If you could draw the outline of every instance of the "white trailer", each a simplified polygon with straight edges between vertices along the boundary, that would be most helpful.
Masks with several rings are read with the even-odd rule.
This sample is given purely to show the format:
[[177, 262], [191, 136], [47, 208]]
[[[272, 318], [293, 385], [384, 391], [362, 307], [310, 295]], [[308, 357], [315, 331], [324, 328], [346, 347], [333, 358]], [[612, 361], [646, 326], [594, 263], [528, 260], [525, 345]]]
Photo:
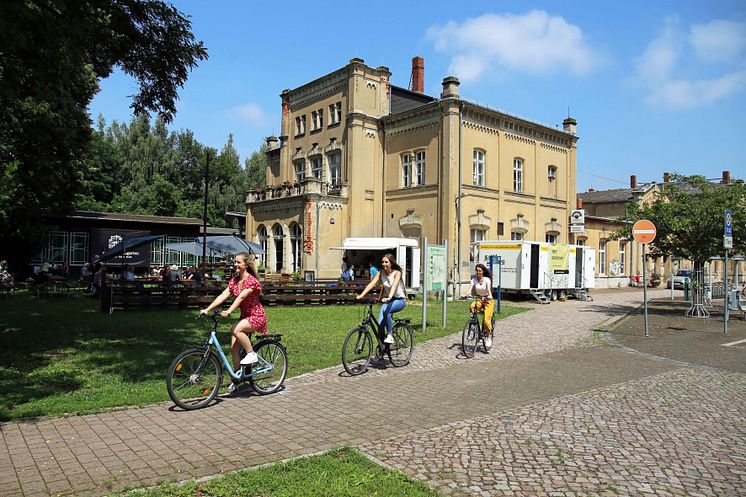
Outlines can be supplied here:
[[[545, 303], [571, 293], [579, 298], [587, 298], [587, 290], [594, 287], [595, 277], [595, 249], [583, 246], [530, 241], [477, 241], [477, 261], [490, 268], [493, 275], [492, 283], [495, 289], [499, 284], [505, 293], [530, 293], [540, 302]], [[500, 269], [497, 264], [498, 256], [503, 261]]]
[[356, 277], [368, 270], [368, 261], [372, 259], [377, 268], [381, 270], [381, 257], [387, 253], [392, 253], [397, 262], [404, 270], [405, 285], [409, 293], [416, 293], [420, 287], [420, 271], [421, 251], [417, 239], [388, 237], [390, 238], [345, 238], [342, 247], [332, 247], [336, 249], [344, 250], [344, 255], [355, 268]]

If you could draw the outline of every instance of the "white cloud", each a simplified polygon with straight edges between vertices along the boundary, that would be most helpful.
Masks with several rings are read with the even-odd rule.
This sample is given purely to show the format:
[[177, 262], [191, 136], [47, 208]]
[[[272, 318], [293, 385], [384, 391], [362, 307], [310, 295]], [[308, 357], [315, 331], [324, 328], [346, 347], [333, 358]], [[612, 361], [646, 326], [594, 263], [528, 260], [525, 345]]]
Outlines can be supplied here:
[[[681, 28], [679, 21], [675, 16], [664, 19], [664, 25], [658, 36], [649, 43], [643, 55], [636, 60], [636, 80], [646, 87], [648, 92], [647, 102], [652, 105], [659, 105], [673, 109], [687, 109], [714, 104], [746, 89], [746, 59], [744, 55], [746, 47], [746, 24], [721, 20], [712, 21], [706, 24], [693, 25], [687, 32]], [[720, 66], [720, 73], [712, 76], [712, 66], [724, 62]], [[703, 61], [709, 63], [705, 74]], [[685, 73], [687, 77], [680, 77], [676, 73]], [[694, 57], [681, 57], [693, 53]], [[725, 64], [736, 67], [723, 68]]]
[[746, 70], [732, 73], [726, 74], [718, 78], [711, 79], [689, 80], [684, 79], [668, 81], [658, 88], [652, 91], [647, 100], [651, 103], [656, 104], [661, 103], [673, 109], [683, 109], [706, 106], [717, 102], [735, 93], [746, 90]]
[[692, 25], [690, 32], [690, 39], [698, 57], [704, 61], [730, 61], [741, 58], [746, 48], [746, 23], [723, 20], [717, 20], [704, 24]]
[[226, 115], [232, 118], [240, 120], [250, 124], [264, 124], [267, 120], [267, 116], [258, 104], [254, 103], [249, 103], [230, 108], [226, 111]]
[[451, 54], [452, 58], [449, 70], [463, 81], [473, 81], [497, 65], [520, 71], [543, 74], [558, 71], [582, 75], [591, 72], [599, 62], [599, 58], [584, 40], [582, 32], [577, 26], [570, 24], [561, 17], [551, 16], [542, 10], [533, 10], [524, 15], [496, 14], [485, 14], [477, 18], [471, 18], [461, 23], [451, 21], [443, 25], [434, 25], [427, 29], [426, 38], [432, 42], [438, 51]]

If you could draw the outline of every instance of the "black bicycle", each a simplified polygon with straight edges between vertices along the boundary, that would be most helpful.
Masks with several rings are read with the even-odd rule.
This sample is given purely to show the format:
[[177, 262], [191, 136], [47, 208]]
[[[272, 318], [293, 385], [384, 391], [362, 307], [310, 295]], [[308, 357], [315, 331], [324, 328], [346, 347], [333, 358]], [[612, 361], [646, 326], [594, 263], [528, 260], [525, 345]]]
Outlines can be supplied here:
[[[480, 340], [485, 354], [491, 349], [491, 343], [489, 347], [487, 342], [488, 334], [483, 325], [480, 321], [478, 315], [484, 313], [484, 304], [481, 306], [474, 306], [474, 310], [470, 310], [470, 316], [465, 325], [462, 335], [462, 351], [466, 358], [472, 358], [477, 350]], [[492, 333], [494, 336], [495, 324], [495, 316], [493, 312], [491, 320], [491, 327]], [[467, 298], [466, 300], [474, 301], [481, 300], [485, 305], [487, 298]], [[477, 307], [482, 307], [478, 311]]]
[[392, 335], [394, 341], [390, 344], [383, 342], [386, 336], [385, 327], [379, 325], [373, 313], [374, 300], [366, 300], [367, 309], [360, 325], [352, 329], [345, 338], [342, 350], [342, 360], [344, 368], [351, 376], [363, 374], [368, 368], [373, 350], [373, 336], [376, 340], [376, 358], [381, 361], [386, 354], [394, 367], [401, 367], [408, 364], [412, 356], [414, 344], [413, 337], [413, 330], [410, 324], [410, 318], [394, 319]]

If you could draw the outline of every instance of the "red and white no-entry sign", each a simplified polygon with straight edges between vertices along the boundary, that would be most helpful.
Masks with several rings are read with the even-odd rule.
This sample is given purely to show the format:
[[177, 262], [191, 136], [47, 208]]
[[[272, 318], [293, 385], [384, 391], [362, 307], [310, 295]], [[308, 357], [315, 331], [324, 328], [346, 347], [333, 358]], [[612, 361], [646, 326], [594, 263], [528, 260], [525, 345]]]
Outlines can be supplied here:
[[655, 239], [657, 231], [655, 225], [651, 221], [647, 220], [638, 220], [633, 226], [632, 233], [635, 240], [641, 243], [647, 244], [651, 242]]

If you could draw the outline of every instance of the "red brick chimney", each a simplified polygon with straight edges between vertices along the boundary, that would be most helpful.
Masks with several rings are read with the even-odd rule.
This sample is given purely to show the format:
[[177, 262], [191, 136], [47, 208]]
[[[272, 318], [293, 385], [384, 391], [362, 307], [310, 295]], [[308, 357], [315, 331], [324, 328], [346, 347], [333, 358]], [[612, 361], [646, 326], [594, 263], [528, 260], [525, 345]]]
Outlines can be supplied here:
[[631, 189], [635, 189], [637, 186], [637, 179], [636, 175], [631, 175], [630, 178], [630, 187]]
[[663, 175], [663, 182], [665, 183], [669, 183], [670, 181], [670, 176], [669, 172], [664, 172]]
[[590, 186], [587, 190], [587, 192], [595, 192], [596, 190], [595, 188], [591, 187]]
[[583, 202], [582, 198], [577, 198], [576, 203], [576, 208], [579, 209], [583, 209]]
[[424, 60], [421, 56], [417, 56], [412, 58], [412, 69], [411, 80], [412, 82], [411, 87], [412, 91], [420, 93], [424, 93]]
[[730, 172], [726, 170], [727, 171], [723, 171], [722, 174], [721, 184], [725, 184], [726, 185], [730, 184]]

